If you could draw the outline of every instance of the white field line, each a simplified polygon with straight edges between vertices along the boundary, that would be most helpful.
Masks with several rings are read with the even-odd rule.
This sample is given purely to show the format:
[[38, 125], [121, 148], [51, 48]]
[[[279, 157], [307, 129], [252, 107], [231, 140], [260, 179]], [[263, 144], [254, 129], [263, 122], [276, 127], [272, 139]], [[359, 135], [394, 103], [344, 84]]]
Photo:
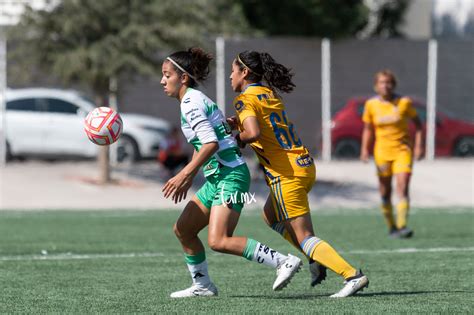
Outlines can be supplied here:
[[[58, 254], [30, 255], [22, 255], [0, 256], [0, 262], [5, 261], [23, 261], [46, 260], [84, 260], [107, 259], [136, 258], [164, 257], [172, 255], [158, 252], [153, 253], [133, 253], [111, 254], [74, 254], [70, 253]], [[341, 251], [342, 254], [362, 254], [367, 255], [390, 254], [404, 254], [427, 253], [452, 252], [467, 252], [474, 251], [474, 247], [440, 247], [438, 248], [409, 248], [369, 250], [361, 250]], [[180, 256], [183, 254], [176, 254]], [[215, 254], [219, 255], [221, 254], [217, 253]]]
[[54, 254], [28, 255], [20, 255], [4, 256], [0, 256], [0, 261], [22, 261], [45, 260], [83, 260], [106, 259], [134, 258], [153, 257], [164, 257], [166, 254], [157, 252], [155, 253], [132, 253], [110, 254], [74, 254], [70, 253]]
[[436, 248], [409, 248], [391, 249], [383, 250], [385, 249], [377, 250], [361, 250], [341, 251], [341, 253], [348, 254], [371, 254], [375, 255], [380, 254], [401, 254], [420, 253], [424, 253], [447, 252], [457, 252], [474, 251], [474, 247], [440, 247]]

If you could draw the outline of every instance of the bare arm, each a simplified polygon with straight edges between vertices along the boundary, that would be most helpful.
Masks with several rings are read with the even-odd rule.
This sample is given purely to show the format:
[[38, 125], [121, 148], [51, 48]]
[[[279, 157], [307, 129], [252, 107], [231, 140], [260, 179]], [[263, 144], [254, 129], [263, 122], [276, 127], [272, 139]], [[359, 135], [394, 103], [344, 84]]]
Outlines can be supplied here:
[[239, 134], [237, 136], [238, 141], [240, 140], [241, 142], [245, 144], [254, 142], [259, 139], [260, 134], [260, 130], [257, 118], [252, 116], [247, 118], [243, 121], [242, 125], [243, 127], [243, 131]]
[[364, 162], [368, 162], [369, 158], [369, 146], [372, 141], [373, 137], [373, 127], [371, 124], [365, 123], [364, 122], [364, 126], [362, 134], [362, 139], [361, 150], [360, 159]]
[[195, 149], [191, 162], [186, 165], [181, 172], [183, 172], [187, 176], [194, 176], [203, 164], [213, 155], [218, 151], [219, 147], [217, 142], [204, 143], [198, 153]]
[[415, 134], [414, 155], [415, 159], [417, 160], [421, 160], [424, 155], [423, 136], [422, 128], [422, 124], [418, 116], [417, 116], [413, 118], [413, 121], [415, 125], [416, 130]]
[[172, 194], [172, 200], [177, 203], [186, 198], [188, 189], [191, 187], [193, 179], [197, 172], [200, 168], [213, 154], [217, 152], [219, 146], [217, 142], [210, 142], [202, 145], [200, 152], [194, 151], [192, 160], [175, 176], [169, 180], [165, 185], [162, 190], [164, 193], [164, 197], [167, 198]]

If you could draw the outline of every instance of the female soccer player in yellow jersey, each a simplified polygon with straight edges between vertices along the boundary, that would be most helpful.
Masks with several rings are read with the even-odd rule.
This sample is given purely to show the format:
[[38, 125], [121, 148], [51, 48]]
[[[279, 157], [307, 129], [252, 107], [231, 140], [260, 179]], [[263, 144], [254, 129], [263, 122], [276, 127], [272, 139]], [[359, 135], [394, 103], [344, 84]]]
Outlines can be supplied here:
[[[413, 231], [407, 227], [407, 219], [409, 207], [409, 185], [412, 169], [413, 159], [412, 146], [408, 129], [408, 123], [410, 119], [414, 122], [416, 129], [414, 151], [414, 157], [417, 161], [423, 157], [422, 136], [422, 126], [410, 99], [395, 94], [396, 79], [393, 73], [388, 69], [375, 73], [374, 88], [377, 95], [366, 102], [363, 116], [364, 126], [362, 138], [361, 160], [367, 162], [369, 158], [369, 147], [375, 130], [374, 158], [379, 179], [379, 188], [382, 200], [381, 208], [389, 230], [389, 234], [393, 237], [408, 238], [413, 235]], [[397, 209], [397, 218], [395, 223], [393, 215], [391, 199], [392, 191], [392, 174], [396, 180], [396, 190], [398, 198]]]
[[[202, 167], [206, 182], [186, 205], [174, 227], [175, 233], [180, 242], [185, 253], [185, 258], [193, 283], [191, 287], [171, 294], [171, 298], [183, 298], [201, 296], [217, 296], [217, 289], [210, 279], [208, 271], [204, 247], [197, 234], [208, 225], [208, 244], [214, 251], [241, 256], [257, 263], [275, 268], [277, 272], [277, 277], [273, 285], [274, 291], [284, 288], [300, 267], [302, 261], [297, 257], [290, 255], [286, 256], [253, 239], [233, 235], [243, 207], [242, 195], [248, 192], [250, 181], [249, 171], [222, 113], [214, 102], [203, 93], [197, 89], [198, 83], [204, 81], [207, 77], [212, 56], [197, 47], [185, 51], [179, 51], [172, 54], [163, 62], [161, 83], [166, 94], [176, 99], [180, 105], [181, 128], [186, 138], [194, 147], [193, 159], [181, 171], [163, 186], [164, 198], [172, 197], [175, 203], [184, 199], [198, 170]], [[233, 201], [232, 196], [237, 196]]]
[[240, 93], [233, 101], [237, 116], [227, 120], [234, 126], [240, 128], [240, 133], [235, 136], [239, 145], [249, 144], [255, 152], [263, 168], [270, 191], [264, 210], [264, 215], [267, 223], [307, 256], [310, 260], [310, 267], [313, 277], [312, 286], [319, 283], [326, 277], [325, 266], [345, 278], [344, 287], [331, 297], [346, 297], [354, 294], [368, 285], [368, 279], [362, 272], [355, 269], [347, 262], [326, 242], [314, 235], [307, 195], [315, 182], [315, 168], [313, 159], [296, 133], [293, 123], [288, 119], [283, 102], [278, 93], [281, 92], [290, 93], [294, 87], [290, 70], [275, 61], [269, 54], [252, 51], [245, 51], [238, 54], [232, 64], [231, 83], [233, 90]]

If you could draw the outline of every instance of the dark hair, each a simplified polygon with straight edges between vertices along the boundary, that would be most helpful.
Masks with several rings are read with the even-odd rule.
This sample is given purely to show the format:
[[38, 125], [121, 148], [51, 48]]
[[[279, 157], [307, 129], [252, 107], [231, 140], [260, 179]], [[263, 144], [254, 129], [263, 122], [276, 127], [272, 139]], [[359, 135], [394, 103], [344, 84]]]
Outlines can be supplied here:
[[283, 65], [276, 62], [271, 55], [265, 52], [260, 53], [255, 51], [245, 51], [237, 54], [236, 62], [240, 69], [248, 68], [250, 72], [246, 80], [257, 82], [264, 79], [270, 88], [276, 92], [279, 91], [289, 93], [294, 89], [295, 85], [292, 81], [293, 73], [291, 73], [291, 69], [287, 68]]
[[[189, 74], [195, 78], [189, 77], [189, 86], [194, 88], [197, 84], [196, 80], [197, 81], [205, 81], [207, 78], [210, 71], [209, 67], [209, 63], [213, 58], [212, 54], [206, 52], [202, 49], [198, 47], [193, 47], [185, 51], [181, 51], [175, 52], [169, 56], [169, 57], [181, 67]], [[174, 68], [180, 75], [184, 72], [181, 70], [172, 63]]]

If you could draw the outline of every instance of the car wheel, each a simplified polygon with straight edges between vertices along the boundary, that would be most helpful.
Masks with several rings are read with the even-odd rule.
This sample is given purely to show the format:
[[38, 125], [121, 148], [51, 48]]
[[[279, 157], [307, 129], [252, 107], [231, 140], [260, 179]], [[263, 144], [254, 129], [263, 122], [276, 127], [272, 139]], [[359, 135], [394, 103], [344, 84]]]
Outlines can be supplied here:
[[454, 156], [462, 157], [473, 156], [474, 156], [474, 137], [463, 137], [457, 141], [454, 150]]
[[339, 141], [336, 143], [333, 153], [336, 158], [350, 159], [357, 158], [359, 157], [360, 153], [360, 143], [357, 141], [353, 139], [343, 139]]
[[136, 141], [130, 136], [126, 135], [122, 135], [118, 141], [117, 146], [117, 161], [120, 163], [132, 163], [138, 160], [139, 158], [139, 154], [138, 145]]

